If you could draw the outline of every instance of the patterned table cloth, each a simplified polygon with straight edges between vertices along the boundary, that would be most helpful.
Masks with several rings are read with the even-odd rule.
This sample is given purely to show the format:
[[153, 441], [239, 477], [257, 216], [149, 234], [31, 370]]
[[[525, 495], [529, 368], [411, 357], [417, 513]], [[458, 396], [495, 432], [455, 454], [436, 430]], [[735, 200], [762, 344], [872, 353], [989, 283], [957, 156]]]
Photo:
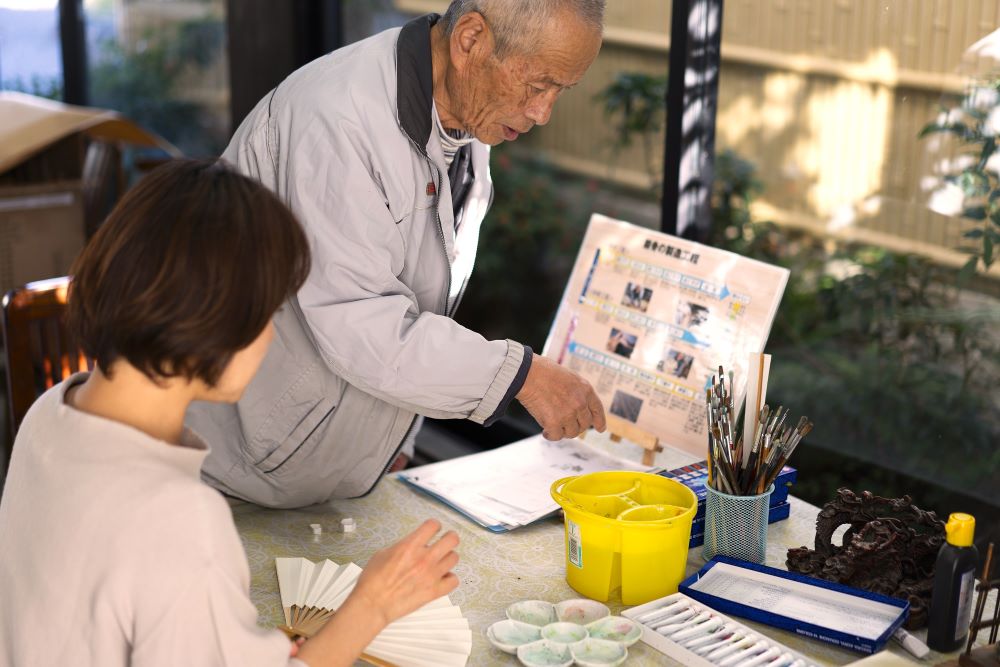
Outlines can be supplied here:
[[[259, 623], [273, 628], [283, 622], [274, 563], [276, 557], [304, 557], [317, 561], [328, 558], [338, 563], [351, 561], [363, 567], [373, 553], [403, 537], [427, 518], [437, 518], [446, 529], [457, 531], [461, 541], [458, 551], [461, 559], [455, 570], [461, 584], [451, 597], [471, 623], [473, 646], [468, 665], [519, 665], [517, 659], [490, 646], [484, 631], [493, 622], [504, 618], [507, 605], [523, 599], [540, 599], [554, 602], [579, 596], [565, 582], [564, 530], [562, 518], [550, 518], [505, 534], [495, 534], [481, 528], [449, 508], [390, 477], [382, 480], [366, 498], [335, 501], [301, 510], [275, 510], [235, 501], [230, 504], [249, 559], [251, 574], [251, 597], [260, 612]], [[766, 565], [783, 568], [787, 548], [812, 544], [818, 508], [792, 496], [790, 518], [769, 526]], [[740, 619], [739, 620], [822, 665], [843, 665], [864, 657], [852, 652]], [[678, 664], [641, 642], [630, 648], [626, 666]], [[658, 454], [657, 464], [669, 469], [692, 462], [694, 457], [682, 452], [668, 450]], [[704, 564], [700, 547], [689, 550], [686, 574], [691, 575]], [[348, 516], [356, 519], [356, 533], [342, 533], [339, 522]], [[908, 655], [891, 641], [889, 649], [903, 658]], [[309, 526], [313, 523], [322, 524], [322, 535], [315, 536]], [[624, 608], [612, 600], [608, 603], [615, 614]], [[640, 457], [641, 451], [635, 446], [628, 456]]]

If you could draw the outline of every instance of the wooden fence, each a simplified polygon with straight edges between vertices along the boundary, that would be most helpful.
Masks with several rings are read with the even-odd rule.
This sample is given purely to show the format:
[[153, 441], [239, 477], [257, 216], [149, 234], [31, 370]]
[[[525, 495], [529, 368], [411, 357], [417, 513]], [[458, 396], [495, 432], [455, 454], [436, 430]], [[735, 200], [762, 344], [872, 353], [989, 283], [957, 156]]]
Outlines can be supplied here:
[[[954, 157], [957, 147], [917, 136], [952, 96], [961, 94], [973, 77], [994, 72], [997, 62], [967, 54], [968, 48], [1000, 27], [1000, 0], [727, 0], [724, 9], [717, 140], [718, 149], [731, 148], [754, 163], [766, 188], [756, 207], [757, 216], [824, 235], [870, 242], [896, 251], [922, 254], [945, 265], [960, 266], [967, 256], [956, 250], [969, 223], [928, 209], [939, 164]], [[526, 143], [545, 152], [553, 163], [579, 173], [645, 190], [653, 182], [640, 144], [615, 153], [611, 128], [594, 96], [621, 71], [666, 74], [669, 48], [670, 0], [609, 0], [603, 50], [582, 83], [561, 98], [548, 125], [529, 134]], [[397, 8], [409, 12], [444, 11], [446, 0], [395, 0]], [[653, 138], [654, 173], [662, 162], [663, 136]], [[1000, 277], [1000, 264], [991, 273]]]

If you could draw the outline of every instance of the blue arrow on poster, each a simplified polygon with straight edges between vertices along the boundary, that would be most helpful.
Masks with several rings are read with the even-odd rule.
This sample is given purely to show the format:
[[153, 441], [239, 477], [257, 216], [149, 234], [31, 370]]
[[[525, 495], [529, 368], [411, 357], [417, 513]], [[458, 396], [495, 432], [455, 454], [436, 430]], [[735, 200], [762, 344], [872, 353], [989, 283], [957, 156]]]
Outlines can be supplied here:
[[708, 344], [700, 341], [689, 332], [690, 331], [685, 330], [681, 340], [688, 342], [695, 345], [703, 346], [707, 347]]

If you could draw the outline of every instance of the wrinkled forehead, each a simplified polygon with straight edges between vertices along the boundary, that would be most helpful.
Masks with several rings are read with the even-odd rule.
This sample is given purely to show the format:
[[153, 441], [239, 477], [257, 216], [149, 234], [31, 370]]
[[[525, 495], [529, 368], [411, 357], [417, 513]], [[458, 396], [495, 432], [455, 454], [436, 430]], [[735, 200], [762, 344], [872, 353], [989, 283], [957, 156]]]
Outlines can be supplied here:
[[545, 83], [553, 87], [565, 88], [577, 84], [582, 78], [598, 53], [601, 43], [601, 33], [580, 23], [577, 31], [561, 30], [547, 31], [547, 38], [540, 40], [540, 45], [529, 54], [512, 54], [505, 59], [505, 64], [517, 75], [533, 82]]

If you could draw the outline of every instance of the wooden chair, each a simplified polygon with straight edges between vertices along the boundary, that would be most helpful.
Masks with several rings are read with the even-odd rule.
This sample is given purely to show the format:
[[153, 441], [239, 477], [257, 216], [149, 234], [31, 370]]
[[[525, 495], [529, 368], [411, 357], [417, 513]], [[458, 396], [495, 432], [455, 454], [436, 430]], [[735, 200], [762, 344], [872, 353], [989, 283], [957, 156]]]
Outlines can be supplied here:
[[23, 287], [9, 291], [3, 298], [3, 332], [5, 346], [10, 435], [5, 461], [9, 461], [13, 440], [19, 426], [34, 400], [45, 391], [77, 371], [91, 369], [94, 365], [70, 341], [64, 322], [69, 278], [63, 277], [30, 283]]

